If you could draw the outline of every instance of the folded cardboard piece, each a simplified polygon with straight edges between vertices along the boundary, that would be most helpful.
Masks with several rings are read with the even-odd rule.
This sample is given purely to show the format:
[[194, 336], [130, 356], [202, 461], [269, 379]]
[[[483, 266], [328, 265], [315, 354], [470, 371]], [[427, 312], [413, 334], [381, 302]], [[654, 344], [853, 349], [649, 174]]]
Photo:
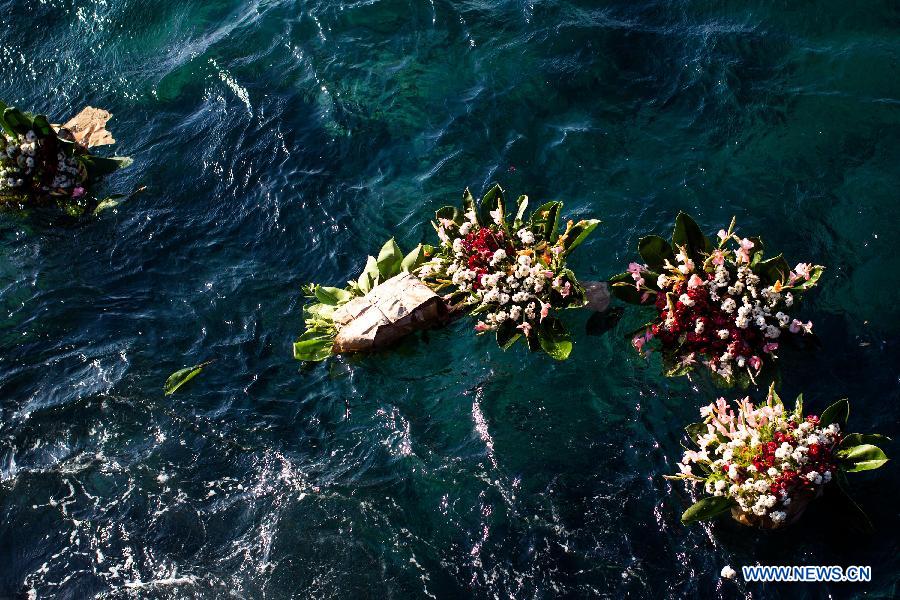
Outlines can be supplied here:
[[380, 349], [413, 332], [442, 325], [448, 318], [449, 310], [443, 299], [413, 275], [403, 272], [374, 287], [366, 296], [356, 298], [338, 308], [334, 314], [334, 321], [338, 331], [331, 350], [335, 353], [341, 353]]
[[104, 145], [115, 144], [115, 139], [106, 129], [106, 124], [112, 116], [108, 111], [88, 106], [77, 115], [61, 126], [57, 127], [62, 135], [66, 132], [70, 133], [72, 139], [82, 146], [89, 148]]

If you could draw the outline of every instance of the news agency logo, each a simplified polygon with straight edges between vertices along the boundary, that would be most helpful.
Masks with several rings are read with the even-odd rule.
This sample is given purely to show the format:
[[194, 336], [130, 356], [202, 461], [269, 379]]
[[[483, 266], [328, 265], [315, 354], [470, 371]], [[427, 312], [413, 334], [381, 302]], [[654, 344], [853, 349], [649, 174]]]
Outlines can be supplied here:
[[746, 582], [871, 582], [871, 566], [849, 566], [845, 568], [838, 566], [809, 565], [803, 566], [742, 566], [743, 577]]

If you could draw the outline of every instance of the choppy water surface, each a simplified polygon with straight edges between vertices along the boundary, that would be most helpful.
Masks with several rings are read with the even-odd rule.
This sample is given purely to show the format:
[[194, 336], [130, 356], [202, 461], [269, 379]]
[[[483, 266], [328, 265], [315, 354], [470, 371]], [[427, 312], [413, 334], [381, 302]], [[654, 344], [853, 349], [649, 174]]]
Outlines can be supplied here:
[[[110, 193], [147, 183], [149, 190], [95, 221], [76, 225], [0, 216], [0, 596], [181, 598], [646, 597], [816, 597], [898, 593], [897, 467], [855, 477], [856, 494], [880, 530], [868, 540], [839, 532], [840, 515], [815, 505], [802, 523], [782, 533], [756, 533], [728, 521], [687, 528], [677, 522], [690, 497], [663, 479], [680, 456], [681, 428], [714, 393], [705, 384], [666, 380], [630, 352], [624, 336], [644, 316], [632, 310], [608, 336], [584, 336], [585, 313], [566, 316], [578, 340], [571, 360], [562, 364], [518, 351], [505, 353], [469, 333], [465, 321], [404, 345], [394, 353], [298, 369], [289, 347], [301, 328], [299, 285], [308, 280], [340, 284], [393, 232], [406, 247], [427, 238], [429, 215], [469, 185], [478, 193], [493, 181], [538, 200], [563, 199], [569, 216], [598, 215], [605, 223], [573, 261], [585, 278], [603, 278], [627, 265], [640, 232], [667, 230], [678, 208], [689, 210], [712, 232], [736, 215], [744, 232], [761, 234], [793, 262], [812, 258], [829, 266], [826, 280], [803, 309], [821, 334], [822, 348], [812, 356], [787, 357], [786, 396], [803, 390], [812, 411], [848, 395], [853, 429], [898, 435], [900, 313], [896, 298], [900, 171], [900, 8], [895, 2], [570, 2], [318, 1], [8, 0], [0, 2], [0, 98], [62, 118], [87, 103], [111, 109], [119, 152], [135, 156], [135, 166], [108, 181]], [[722, 565], [765, 564], [871, 564], [874, 583], [766, 586], [720, 581]], [[161, 384], [174, 369], [213, 358], [218, 361], [181, 393], [166, 399]]]

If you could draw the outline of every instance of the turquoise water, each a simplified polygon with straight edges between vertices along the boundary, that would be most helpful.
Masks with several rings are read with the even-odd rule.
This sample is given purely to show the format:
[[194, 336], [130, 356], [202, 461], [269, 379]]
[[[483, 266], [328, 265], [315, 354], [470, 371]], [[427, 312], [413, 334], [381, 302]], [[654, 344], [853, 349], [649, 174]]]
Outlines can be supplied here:
[[[0, 1], [0, 98], [63, 119], [86, 103], [112, 110], [118, 153], [135, 156], [134, 167], [109, 179], [102, 192], [149, 189], [96, 220], [76, 224], [0, 215], [0, 597], [113, 598], [723, 597], [896, 596], [899, 577], [896, 465], [854, 477], [855, 494], [880, 530], [870, 539], [846, 534], [825, 500], [812, 507], [801, 523], [779, 534], [750, 531], [728, 520], [685, 528], [677, 518], [691, 500], [682, 487], [663, 480], [680, 456], [681, 431], [716, 392], [703, 381], [667, 380], [631, 352], [623, 336], [646, 316], [633, 309], [605, 336], [585, 336], [586, 313], [565, 315], [576, 341], [571, 360], [561, 364], [470, 335], [467, 320], [408, 342], [391, 353], [299, 368], [289, 347], [302, 328], [300, 285], [306, 281], [341, 284], [393, 233], [405, 248], [428, 238], [432, 210], [457, 200], [464, 185], [482, 193], [492, 181], [538, 200], [562, 199], [571, 218], [597, 216], [605, 222], [572, 260], [585, 279], [601, 279], [627, 266], [640, 233], [667, 231], [678, 209], [690, 211], [710, 233], [737, 216], [741, 232], [761, 234], [793, 263], [813, 259], [829, 270], [802, 310], [821, 336], [820, 350], [783, 359], [785, 396], [804, 391], [808, 410], [820, 410], [841, 396], [851, 398], [851, 429], [900, 436], [900, 314], [894, 289], [900, 226], [900, 7], [894, 2], [440, 2], [70, 0]], [[720, 568], [754, 563], [872, 565], [873, 583], [768, 585], [721, 581]], [[209, 359], [217, 361], [174, 397], [161, 395], [169, 372]]]

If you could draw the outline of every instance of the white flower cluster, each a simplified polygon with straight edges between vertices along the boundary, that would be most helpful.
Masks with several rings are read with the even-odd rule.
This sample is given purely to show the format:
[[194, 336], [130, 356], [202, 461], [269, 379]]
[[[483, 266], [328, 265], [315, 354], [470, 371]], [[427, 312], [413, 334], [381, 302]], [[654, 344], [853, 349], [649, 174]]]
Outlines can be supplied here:
[[0, 191], [6, 190], [25, 191], [31, 178], [42, 176], [45, 170], [50, 170], [55, 174], [51, 183], [42, 185], [40, 189], [45, 192], [54, 189], [71, 189], [77, 184], [79, 172], [78, 162], [60, 151], [57, 155], [57, 163], [53, 169], [49, 169], [47, 164], [42, 164], [43, 159], [41, 151], [44, 141], [33, 131], [28, 131], [24, 136], [3, 134], [3, 152], [0, 156]]
[[[436, 272], [443, 272], [457, 289], [470, 295], [469, 303], [474, 314], [482, 314], [482, 320], [475, 326], [478, 331], [494, 330], [507, 321], [512, 321], [525, 336], [549, 313], [551, 290], [556, 290], [565, 298], [571, 291], [571, 284], [559, 277], [539, 260], [534, 258], [535, 234], [526, 228], [519, 229], [511, 239], [505, 239], [502, 247], [493, 251], [480, 269], [469, 269], [469, 253], [464, 244], [464, 238], [472, 231], [479, 232], [480, 227], [475, 221], [473, 214], [467, 214], [467, 220], [460, 225], [447, 221], [441, 224], [439, 235], [442, 240], [442, 258], [423, 267], [426, 275]], [[516, 250], [511, 253], [507, 252], [511, 248]]]
[[[738, 416], [721, 400], [700, 409], [706, 420], [707, 431], [696, 438], [700, 451], [686, 450], [679, 465], [682, 478], [704, 482], [704, 491], [714, 496], [723, 496], [734, 499], [741, 511], [761, 517], [766, 515], [777, 525], [785, 521], [795, 492], [802, 489], [808, 497], [818, 494], [819, 488], [832, 479], [832, 470], [818, 465], [829, 465], [831, 450], [840, 438], [840, 427], [835, 423], [822, 428], [807, 420], [800, 420], [793, 414], [786, 415], [781, 403], [764, 405], [756, 409], [748, 398], [740, 403]], [[693, 469], [699, 465], [712, 474], [703, 478], [697, 477]]]

